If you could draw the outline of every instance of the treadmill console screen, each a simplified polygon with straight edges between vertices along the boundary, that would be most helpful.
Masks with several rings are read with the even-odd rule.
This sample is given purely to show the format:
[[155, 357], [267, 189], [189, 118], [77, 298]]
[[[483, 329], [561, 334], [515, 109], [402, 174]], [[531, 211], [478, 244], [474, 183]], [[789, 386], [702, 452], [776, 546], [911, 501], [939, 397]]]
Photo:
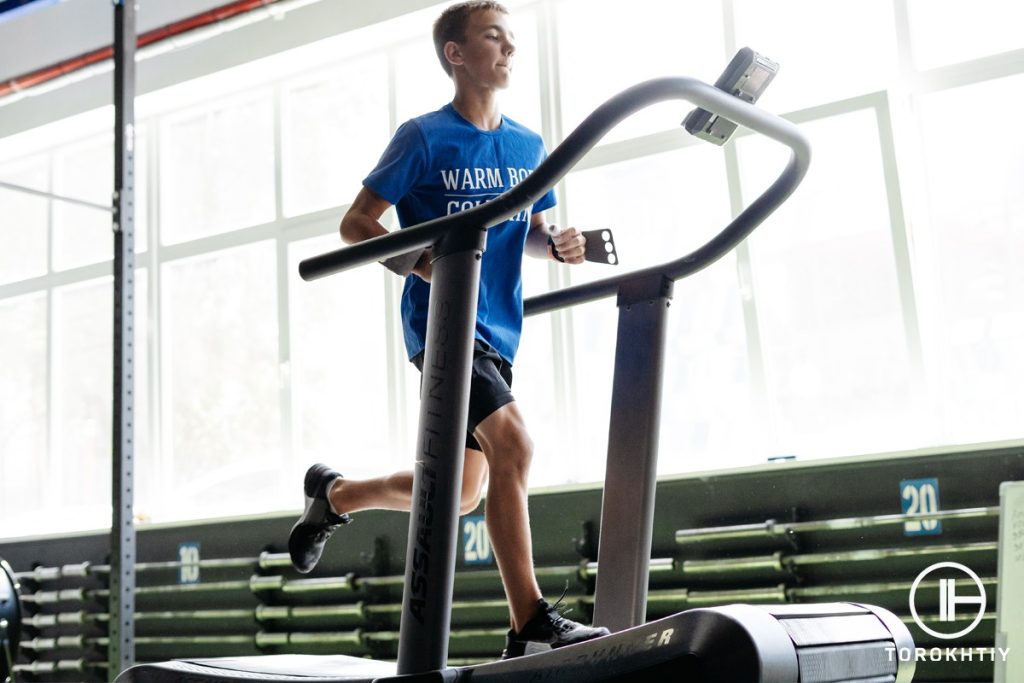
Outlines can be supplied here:
[[[746, 47], [738, 52], [715, 83], [716, 87], [752, 104], [758, 99], [773, 79], [779, 68], [778, 64]], [[723, 145], [731, 136], [737, 128], [737, 124], [701, 108], [692, 111], [682, 123], [689, 133], [718, 145]]]

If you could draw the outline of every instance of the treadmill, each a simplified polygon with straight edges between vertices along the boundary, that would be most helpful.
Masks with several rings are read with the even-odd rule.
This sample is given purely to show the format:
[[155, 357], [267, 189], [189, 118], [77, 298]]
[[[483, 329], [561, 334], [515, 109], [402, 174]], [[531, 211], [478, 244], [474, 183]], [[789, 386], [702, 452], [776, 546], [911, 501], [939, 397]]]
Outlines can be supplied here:
[[[916, 665], [898, 656], [914, 646], [908, 628], [893, 613], [875, 606], [847, 603], [758, 606], [740, 604], [689, 610], [644, 624], [653, 520], [659, 420], [667, 312], [675, 281], [700, 271], [733, 249], [792, 194], [810, 167], [810, 144], [793, 124], [752, 106], [775, 75], [779, 65], [745, 47], [736, 55], [714, 86], [686, 77], [653, 79], [629, 88], [601, 105], [524, 181], [483, 205], [307, 259], [300, 264], [300, 275], [308, 281], [432, 245], [433, 264], [422, 395], [397, 663], [345, 656], [284, 655], [191, 659], [133, 666], [115, 679], [124, 683], [282, 681], [375, 683], [550, 681], [588, 683], [600, 681], [657, 681], [755, 683], [910, 683]], [[488, 228], [531, 206], [562, 178], [615, 124], [644, 107], [677, 98], [697, 105], [683, 123], [688, 132], [715, 144], [725, 144], [739, 124], [789, 147], [792, 155], [776, 180], [716, 236], [695, 251], [666, 263], [545, 294], [524, 303], [528, 315], [614, 296], [618, 299], [619, 316], [607, 466], [602, 509], [593, 623], [610, 628], [609, 636], [519, 658], [460, 667], [447, 665], [469, 382], [481, 258]]]

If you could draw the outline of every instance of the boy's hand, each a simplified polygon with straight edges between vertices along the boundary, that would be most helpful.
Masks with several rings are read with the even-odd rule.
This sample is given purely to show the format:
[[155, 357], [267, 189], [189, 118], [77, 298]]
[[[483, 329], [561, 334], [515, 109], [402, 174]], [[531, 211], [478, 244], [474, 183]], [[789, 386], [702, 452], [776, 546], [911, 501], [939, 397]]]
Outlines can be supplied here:
[[551, 256], [556, 256], [565, 263], [574, 264], [582, 264], [585, 260], [586, 238], [577, 228], [572, 227], [551, 235], [551, 241], [554, 252]]
[[426, 248], [421, 255], [419, 259], [411, 272], [419, 277], [426, 282], [430, 282], [432, 274], [432, 248]]

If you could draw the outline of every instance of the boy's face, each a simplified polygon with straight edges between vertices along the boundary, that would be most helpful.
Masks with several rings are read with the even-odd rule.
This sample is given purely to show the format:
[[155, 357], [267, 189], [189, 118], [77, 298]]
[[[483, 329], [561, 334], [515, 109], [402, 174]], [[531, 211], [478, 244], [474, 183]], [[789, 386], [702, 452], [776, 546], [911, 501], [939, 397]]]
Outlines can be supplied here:
[[502, 90], [509, 85], [515, 49], [514, 36], [507, 20], [507, 15], [495, 10], [481, 10], [472, 13], [467, 24], [464, 42], [457, 44], [449, 43], [449, 48], [454, 47], [449, 53], [449, 58], [456, 67], [455, 71], [475, 85]]

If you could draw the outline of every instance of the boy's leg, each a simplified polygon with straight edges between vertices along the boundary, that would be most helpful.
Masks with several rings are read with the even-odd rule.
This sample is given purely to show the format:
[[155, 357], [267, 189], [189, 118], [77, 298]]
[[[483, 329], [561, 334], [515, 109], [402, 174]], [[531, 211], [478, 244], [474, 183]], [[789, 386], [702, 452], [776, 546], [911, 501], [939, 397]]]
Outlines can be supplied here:
[[487, 492], [486, 517], [491, 546], [498, 564], [510, 608], [512, 627], [508, 634], [502, 658], [510, 658], [580, 642], [608, 634], [608, 629], [589, 627], [566, 618], [558, 611], [558, 603], [550, 605], [543, 599], [535, 576], [527, 499], [528, 474], [533, 452], [533, 446], [517, 404], [512, 402], [497, 409], [478, 424], [474, 435], [483, 447], [491, 474]]
[[490, 542], [497, 561], [509, 603], [513, 630], [518, 632], [537, 612], [542, 595], [535, 577], [527, 500], [528, 474], [533, 451], [533, 444], [526, 430], [524, 421], [516, 403], [512, 402], [501, 407], [479, 423], [474, 434], [483, 448], [490, 473], [485, 514]]
[[[304, 512], [289, 534], [288, 546], [293, 566], [302, 573], [309, 573], [318, 563], [327, 541], [340, 526], [350, 521], [348, 512], [376, 508], [409, 511], [412, 497], [412, 472], [401, 472], [385, 477], [367, 480], [346, 480], [337, 472], [322, 464], [316, 464], [309, 468], [305, 476], [304, 489], [306, 504]], [[488, 473], [484, 454], [478, 450], [465, 449], [465, 462], [460, 500], [460, 512], [467, 513], [479, 505], [483, 483]]]
[[[413, 471], [407, 470], [382, 477], [364, 480], [338, 479], [328, 493], [329, 500], [334, 510], [340, 513], [352, 513], [369, 509], [383, 509], [409, 512], [411, 508], [413, 481]], [[465, 514], [475, 509], [479, 504], [484, 483], [488, 470], [487, 462], [482, 451], [466, 448], [460, 502], [460, 514]]]
[[512, 628], [509, 632], [503, 657], [515, 657], [537, 650], [566, 645], [606, 634], [608, 630], [590, 628], [564, 618], [556, 607], [544, 601], [535, 576], [527, 499], [528, 476], [533, 453], [533, 444], [518, 406], [511, 391], [512, 369], [491, 347], [478, 340], [475, 347], [470, 392], [468, 425], [486, 457], [490, 474], [485, 515], [491, 544], [509, 603]]

